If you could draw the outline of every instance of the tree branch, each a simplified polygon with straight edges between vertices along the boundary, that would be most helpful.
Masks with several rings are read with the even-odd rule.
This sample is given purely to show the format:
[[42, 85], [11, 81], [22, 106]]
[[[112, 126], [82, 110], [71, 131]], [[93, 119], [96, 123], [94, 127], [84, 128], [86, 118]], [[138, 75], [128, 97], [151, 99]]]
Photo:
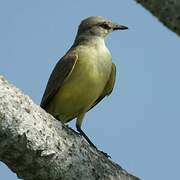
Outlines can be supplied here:
[[141, 4], [154, 15], [165, 25], [170, 29], [175, 32], [179, 35], [180, 35], [180, 1], [178, 0], [136, 0], [137, 2]]
[[22, 92], [9, 83], [0, 75], [0, 160], [7, 164], [10, 169], [16, 173], [18, 177], [28, 180], [44, 180], [48, 179], [55, 180], [61, 179], [66, 180], [96, 180], [94, 179], [103, 180], [137, 180], [140, 179], [128, 173], [118, 165], [105, 157], [104, 155], [88, 145], [79, 135], [56, 120], [37, 105], [35, 105], [29, 97], [22, 94]]

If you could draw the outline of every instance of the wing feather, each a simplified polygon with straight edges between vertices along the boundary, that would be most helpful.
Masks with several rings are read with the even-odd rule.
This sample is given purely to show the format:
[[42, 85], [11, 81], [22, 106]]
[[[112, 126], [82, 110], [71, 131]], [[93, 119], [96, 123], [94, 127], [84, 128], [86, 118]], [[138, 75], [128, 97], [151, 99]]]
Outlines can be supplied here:
[[40, 106], [45, 109], [51, 100], [52, 98], [61, 87], [64, 81], [68, 79], [68, 78], [71, 74], [77, 61], [78, 57], [76, 53], [72, 51], [69, 53], [68, 53], [63, 57], [59, 60], [50, 76], [43, 96], [42, 99]]

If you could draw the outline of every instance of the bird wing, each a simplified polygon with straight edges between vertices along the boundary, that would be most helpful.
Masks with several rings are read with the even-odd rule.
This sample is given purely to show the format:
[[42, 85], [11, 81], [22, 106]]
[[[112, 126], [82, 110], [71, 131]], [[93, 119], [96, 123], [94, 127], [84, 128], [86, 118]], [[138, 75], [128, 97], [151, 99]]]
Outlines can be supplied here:
[[116, 67], [114, 63], [112, 65], [111, 73], [109, 78], [104, 89], [102, 93], [99, 97], [94, 103], [89, 110], [91, 109], [96, 105], [106, 96], [110, 95], [113, 90], [115, 82], [116, 76]]
[[68, 53], [63, 57], [58, 62], [55, 67], [52, 73], [51, 74], [49, 79], [40, 105], [42, 108], [46, 108], [49, 103], [54, 95], [56, 94], [59, 89], [62, 85], [64, 81], [68, 79], [68, 78], [71, 74], [74, 68], [78, 58], [77, 54], [73, 51], [72, 51]]

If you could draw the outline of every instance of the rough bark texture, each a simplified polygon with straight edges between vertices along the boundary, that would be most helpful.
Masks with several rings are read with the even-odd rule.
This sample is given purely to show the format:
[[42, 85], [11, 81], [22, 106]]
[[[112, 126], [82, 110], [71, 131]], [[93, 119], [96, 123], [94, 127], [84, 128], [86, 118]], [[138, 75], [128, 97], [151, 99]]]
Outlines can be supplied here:
[[180, 0], [136, 0], [137, 2], [141, 4], [147, 9], [154, 15], [165, 25], [170, 29], [175, 32], [179, 35], [180, 35]]
[[29, 97], [22, 94], [22, 92], [9, 83], [0, 75], [0, 160], [7, 164], [10, 169], [16, 173], [19, 178], [30, 180], [44, 180], [48, 179], [55, 180], [126, 180], [138, 180], [138, 178], [128, 173], [118, 165], [107, 158], [104, 155], [88, 145], [79, 135], [56, 120], [37, 105], [35, 105]]

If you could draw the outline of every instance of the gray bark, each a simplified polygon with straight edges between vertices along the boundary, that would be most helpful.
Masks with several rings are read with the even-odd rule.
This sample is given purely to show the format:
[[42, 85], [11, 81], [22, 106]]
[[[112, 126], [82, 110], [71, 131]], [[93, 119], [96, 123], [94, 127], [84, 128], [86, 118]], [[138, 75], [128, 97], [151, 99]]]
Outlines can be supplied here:
[[137, 2], [141, 4], [147, 9], [154, 15], [165, 25], [170, 29], [175, 32], [179, 35], [180, 35], [180, 1], [178, 0], [136, 0]]
[[140, 179], [128, 173], [118, 165], [107, 158], [100, 152], [91, 147], [75, 132], [65, 126], [60, 122], [56, 120], [37, 105], [35, 105], [31, 99], [0, 76], [0, 160], [6, 164], [20, 178], [28, 180], [44, 180], [48, 179], [55, 180], [126, 180], [137, 180]]

